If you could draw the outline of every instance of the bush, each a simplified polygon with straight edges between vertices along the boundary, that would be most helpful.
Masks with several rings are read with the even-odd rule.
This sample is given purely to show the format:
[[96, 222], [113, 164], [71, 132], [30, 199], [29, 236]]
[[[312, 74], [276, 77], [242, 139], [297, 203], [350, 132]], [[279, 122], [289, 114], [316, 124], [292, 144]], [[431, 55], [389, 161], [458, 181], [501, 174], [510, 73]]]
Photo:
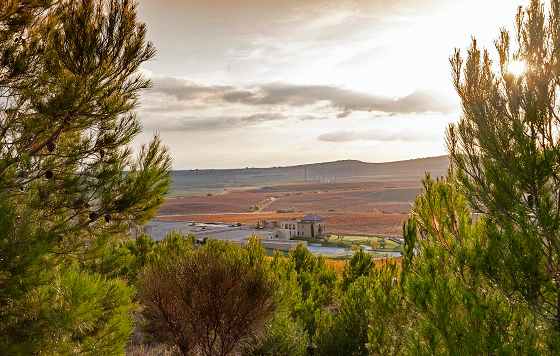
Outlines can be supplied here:
[[266, 260], [264, 251], [256, 241], [251, 242], [247, 248], [241, 248], [222, 241], [209, 241], [207, 245], [199, 248], [190, 247], [178, 253], [174, 250], [161, 250], [159, 256], [149, 263], [139, 277], [139, 297], [144, 307], [143, 314], [147, 321], [147, 327], [159, 341], [175, 344], [183, 355], [190, 355], [200, 353], [206, 355], [228, 355], [240, 348], [244, 342], [255, 336], [274, 310], [275, 281]]
[[325, 313], [319, 323], [316, 335], [314, 339], [318, 355], [326, 356], [359, 355], [368, 355], [367, 345], [368, 339], [368, 333], [369, 315], [368, 310], [371, 302], [368, 293], [368, 286], [370, 283], [366, 277], [359, 277], [349, 288], [347, 292], [343, 295], [340, 306], [333, 314]]
[[355, 253], [345, 266], [343, 273], [342, 284], [342, 289], [345, 290], [357, 279], [362, 276], [368, 276], [371, 271], [374, 264], [373, 256], [367, 253], [360, 249]]
[[243, 354], [249, 356], [302, 356], [306, 355], [308, 344], [308, 338], [302, 327], [285, 313], [278, 313], [266, 326], [262, 337], [255, 340], [255, 345], [250, 346], [245, 349]]
[[310, 338], [314, 336], [318, 320], [319, 320], [323, 309], [330, 305], [336, 298], [336, 284], [337, 278], [335, 272], [327, 266], [324, 258], [315, 256], [301, 243], [295, 250], [290, 253], [289, 258], [291, 264], [296, 275], [297, 284], [299, 291], [300, 299], [292, 308], [293, 316], [300, 321]]

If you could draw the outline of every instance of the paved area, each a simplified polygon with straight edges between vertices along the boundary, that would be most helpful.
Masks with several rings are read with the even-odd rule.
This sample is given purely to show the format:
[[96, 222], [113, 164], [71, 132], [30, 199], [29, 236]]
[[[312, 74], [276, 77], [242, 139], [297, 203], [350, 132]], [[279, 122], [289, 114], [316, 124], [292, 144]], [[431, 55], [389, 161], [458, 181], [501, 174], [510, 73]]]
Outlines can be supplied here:
[[180, 222], [172, 222], [153, 220], [145, 226], [145, 232], [157, 241], [164, 239], [167, 234], [173, 231], [179, 232], [186, 235], [190, 234], [194, 235], [198, 238], [204, 238], [204, 237], [223, 240], [236, 241], [240, 242], [254, 235], [263, 239], [271, 239], [273, 235], [273, 231], [260, 230], [244, 226], [238, 226], [223, 224], [210, 224], [202, 223]]
[[[240, 225], [217, 224], [174, 221], [165, 221], [153, 220], [145, 226], [145, 233], [151, 236], [154, 240], [159, 241], [164, 239], [167, 234], [174, 231], [187, 235], [194, 235], [198, 239], [202, 239], [206, 238], [211, 239], [223, 240], [241, 244], [245, 244], [251, 236], [257, 236], [262, 239], [262, 243], [265, 248], [273, 250], [288, 251], [295, 248], [299, 244], [303, 243], [308, 246], [309, 250], [314, 253], [334, 257], [350, 257], [353, 253], [352, 249], [341, 247], [329, 247], [318, 244], [308, 244], [303, 241], [274, 239], [274, 231], [253, 228], [244, 225]], [[401, 256], [399, 252], [382, 251], [386, 257], [396, 257]]]

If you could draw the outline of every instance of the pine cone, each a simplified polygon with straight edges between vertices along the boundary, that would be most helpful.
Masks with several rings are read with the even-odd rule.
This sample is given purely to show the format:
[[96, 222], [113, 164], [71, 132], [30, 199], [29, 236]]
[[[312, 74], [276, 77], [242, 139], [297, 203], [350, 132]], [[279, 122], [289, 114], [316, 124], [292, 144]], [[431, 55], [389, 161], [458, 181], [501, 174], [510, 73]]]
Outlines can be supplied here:
[[96, 212], [91, 212], [89, 215], [89, 217], [92, 222], [97, 220], [99, 218], [99, 214]]
[[49, 141], [46, 146], [46, 147], [49, 152], [53, 152], [54, 151], [56, 147], [54, 143], [51, 141]]

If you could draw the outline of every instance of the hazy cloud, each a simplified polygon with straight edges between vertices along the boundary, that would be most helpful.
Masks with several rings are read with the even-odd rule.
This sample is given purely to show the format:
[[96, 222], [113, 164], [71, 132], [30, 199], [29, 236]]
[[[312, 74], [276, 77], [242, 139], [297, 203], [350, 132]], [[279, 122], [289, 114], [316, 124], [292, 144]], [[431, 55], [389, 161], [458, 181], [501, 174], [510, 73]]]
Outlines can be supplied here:
[[188, 101], [205, 98], [210, 98], [218, 96], [223, 96], [223, 94], [234, 89], [232, 86], [208, 86], [198, 85], [190, 81], [166, 77], [168, 78], [159, 78], [153, 79], [154, 85], [153, 92], [157, 92], [172, 96], [179, 100]]
[[250, 115], [242, 118], [241, 120], [246, 123], [253, 124], [273, 121], [286, 120], [288, 117], [282, 114], [272, 113], [260, 113], [258, 114]]
[[339, 117], [346, 117], [353, 111], [377, 111], [393, 113], [451, 112], [455, 109], [454, 105], [443, 100], [439, 100], [429, 93], [423, 92], [415, 92], [405, 97], [394, 99], [371, 95], [351, 90], [330, 86], [312, 85], [308, 86], [284, 84], [268, 84], [257, 88], [252, 95], [247, 95], [236, 101], [249, 105], [280, 105], [299, 106], [312, 105], [324, 101], [341, 110]]
[[200, 85], [189, 81], [170, 78], [154, 79], [153, 92], [168, 95], [185, 104], [213, 104], [225, 106], [229, 104], [239, 104], [251, 107], [258, 107], [262, 106], [301, 107], [314, 105], [323, 103], [338, 111], [337, 118], [344, 118], [356, 111], [369, 111], [402, 114], [432, 112], [449, 113], [455, 111], [457, 105], [446, 99], [437, 97], [431, 93], [423, 91], [417, 91], [407, 96], [399, 98], [390, 98], [372, 95], [339, 87], [322, 85], [297, 85], [277, 83], [272, 83], [248, 87], [238, 87], [223, 85]]
[[182, 116], [174, 118], [162, 118], [149, 116], [144, 118], [143, 123], [144, 129], [162, 131], [194, 132], [205, 131], [220, 131], [234, 128], [238, 126], [243, 118], [222, 116], [218, 117], [204, 117], [204, 118], [188, 116]]
[[[392, 99], [328, 85], [297, 85], [278, 83], [273, 83], [243, 87], [230, 85], [204, 85], [183, 79], [154, 77], [154, 87], [144, 95], [140, 115], [145, 128], [162, 131], [193, 132], [216, 132], [267, 125], [278, 127], [276, 123], [287, 122], [294, 125], [300, 122], [302, 126], [310, 126], [306, 122], [318, 120], [353, 120], [353, 113], [362, 113], [356, 117], [362, 120], [382, 118], [417, 113], [449, 113], [456, 109], [452, 104], [429, 93], [418, 91], [401, 98]], [[404, 137], [405, 133], [354, 132], [339, 131], [320, 136], [318, 140], [330, 142], [341, 142], [377, 140], [391, 141]], [[411, 139], [419, 139], [417, 134]]]
[[253, 126], [267, 123], [292, 119], [304, 121], [314, 119], [320, 119], [320, 117], [305, 115], [299, 115], [289, 116], [278, 113], [257, 113], [252, 115], [228, 116], [213, 116], [197, 117], [193, 116], [163, 117], [149, 116], [144, 119], [144, 128], [162, 131], [185, 131], [189, 132], [204, 131], [220, 131]]
[[436, 139], [440, 133], [436, 132], [415, 131], [409, 130], [397, 131], [375, 130], [368, 130], [366, 131], [337, 131], [324, 134], [319, 136], [318, 139], [325, 142], [342, 143], [356, 141], [381, 141], [385, 142], [390, 141], [428, 141]]

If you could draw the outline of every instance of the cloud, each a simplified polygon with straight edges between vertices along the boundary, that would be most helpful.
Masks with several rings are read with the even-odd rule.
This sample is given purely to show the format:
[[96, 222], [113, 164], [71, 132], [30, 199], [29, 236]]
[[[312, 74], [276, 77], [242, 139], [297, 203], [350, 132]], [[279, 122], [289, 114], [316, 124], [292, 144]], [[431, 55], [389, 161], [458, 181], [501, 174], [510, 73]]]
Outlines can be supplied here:
[[190, 132], [205, 131], [221, 131], [254, 126], [271, 122], [287, 120], [292, 118], [298, 120], [308, 120], [311, 118], [307, 115], [299, 116], [289, 116], [277, 113], [258, 113], [250, 115], [230, 116], [224, 115], [200, 117], [191, 116], [167, 117], [162, 117], [150, 116], [144, 120], [144, 128], [162, 131], [186, 131]]
[[333, 132], [320, 135], [318, 138], [320, 141], [329, 142], [345, 142], [354, 141], [358, 139], [358, 135], [354, 132], [350, 131], [335, 131], [337, 132]]
[[203, 118], [190, 116], [182, 116], [174, 118], [163, 117], [165, 118], [149, 116], [148, 118], [144, 117], [143, 123], [144, 129], [163, 131], [197, 132], [202, 131], [221, 131], [238, 127], [242, 118], [236, 117], [219, 116], [217, 117], [207, 117]]
[[393, 113], [450, 112], [455, 108], [451, 105], [442, 100], [438, 100], [432, 95], [426, 92], [415, 92], [405, 97], [392, 99], [332, 86], [325, 86], [313, 85], [307, 86], [283, 84], [269, 84], [260, 87], [253, 96], [246, 99], [245, 104], [262, 105], [279, 105], [302, 106], [315, 104], [321, 102], [329, 102], [332, 106], [341, 110], [340, 117], [346, 117], [353, 111], [375, 111]]
[[345, 118], [351, 115], [353, 111], [347, 108], [346, 109], [337, 114], [337, 118], [342, 119], [340, 118]]
[[289, 119], [286, 115], [274, 113], [258, 113], [260, 114], [255, 114], [244, 117], [241, 120], [242, 122], [250, 124], [254, 124], [273, 121], [277, 121]]
[[383, 142], [396, 141], [432, 141], [438, 138], [439, 132], [430, 132], [414, 130], [391, 131], [383, 130], [368, 130], [366, 131], [336, 131], [324, 134], [319, 136], [317, 140], [321, 141], [335, 143], [343, 143], [355, 141], [379, 141]]
[[[144, 94], [140, 114], [145, 128], [162, 131], [195, 132], [221, 132], [266, 125], [279, 127], [278, 123], [289, 122], [294, 126], [301, 122], [301, 127], [310, 127], [311, 123], [302, 124], [310, 121], [331, 120], [328, 125], [334, 125], [335, 120], [370, 120], [417, 113], [448, 113], [456, 110], [455, 106], [445, 100], [438, 99], [435, 95], [420, 90], [404, 97], [392, 99], [328, 85], [300, 85], [280, 83], [269, 83], [247, 86], [221, 85], [203, 85], [186, 79], [153, 77], [154, 87]], [[382, 134], [377, 132], [335, 132], [322, 135], [319, 140], [329, 142], [345, 142], [361, 140], [393, 140], [403, 137], [403, 133]]]
[[222, 94], [235, 88], [229, 86], [208, 86], [198, 85], [191, 81], [167, 77], [165, 78], [156, 78], [152, 79], [154, 85], [151, 92], [160, 93], [175, 97], [176, 99], [184, 101], [189, 101], [197, 99], [210, 98], [224, 95]]
[[403, 114], [432, 112], [449, 113], [456, 110], [456, 104], [427, 91], [417, 91], [407, 96], [399, 98], [389, 98], [365, 93], [334, 86], [320, 85], [299, 85], [279, 83], [270, 83], [247, 87], [239, 87], [224, 85], [200, 85], [190, 81], [171, 78], [154, 79], [153, 92], [163, 94], [174, 98], [185, 105], [220, 105], [225, 107], [229, 104], [237, 104], [249, 107], [289, 107], [298, 108], [322, 104], [330, 107], [337, 112], [336, 117], [341, 118], [347, 117], [356, 111], [381, 112], [389, 114]]

